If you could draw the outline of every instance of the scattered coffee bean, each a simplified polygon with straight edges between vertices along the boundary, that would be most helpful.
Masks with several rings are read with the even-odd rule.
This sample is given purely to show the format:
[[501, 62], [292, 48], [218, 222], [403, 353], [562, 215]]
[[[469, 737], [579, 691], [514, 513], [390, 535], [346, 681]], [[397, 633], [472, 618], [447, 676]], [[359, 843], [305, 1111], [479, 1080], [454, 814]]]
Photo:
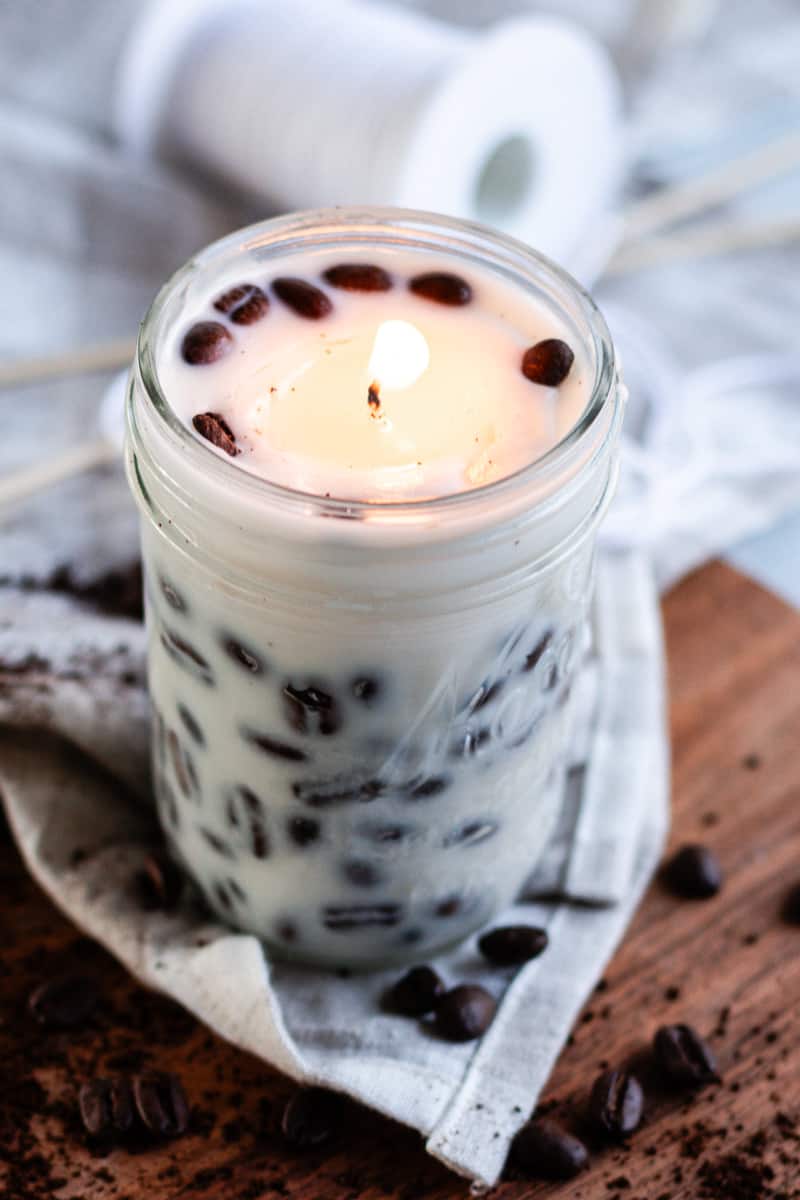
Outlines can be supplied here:
[[315, 819], [298, 816], [289, 818], [287, 825], [287, 831], [290, 838], [298, 847], [304, 848], [317, 842], [320, 836], [320, 823]]
[[663, 873], [664, 882], [675, 895], [688, 899], [707, 899], [717, 894], [722, 886], [722, 872], [717, 858], [709, 848], [701, 845], [687, 845], [679, 850], [667, 864]]
[[251, 649], [235, 639], [225, 636], [222, 640], [222, 646], [225, 652], [234, 662], [243, 667], [252, 674], [259, 675], [264, 671], [264, 666], [259, 656]]
[[209, 664], [196, 648], [172, 630], [165, 627], [161, 631], [160, 639], [162, 646], [173, 661], [193, 677], [201, 681], [208, 686], [213, 686], [214, 678]]
[[323, 922], [325, 927], [333, 931], [346, 932], [355, 929], [374, 927], [393, 927], [400, 923], [402, 912], [400, 906], [395, 903], [382, 903], [384, 904], [338, 905], [329, 905], [323, 911]]
[[520, 1129], [512, 1143], [511, 1156], [514, 1163], [532, 1177], [554, 1181], [573, 1179], [588, 1165], [588, 1152], [582, 1142], [553, 1121], [546, 1119], [538, 1119], [529, 1122]]
[[192, 423], [195, 430], [206, 440], [232, 457], [238, 456], [239, 452], [234, 435], [229, 425], [221, 414], [212, 412], [198, 413], [193, 418]]
[[167, 602], [173, 610], [183, 613], [187, 611], [187, 605], [185, 600], [182, 595], [174, 585], [163, 577], [159, 578], [159, 585], [162, 593]]
[[438, 1002], [436, 1008], [436, 1028], [440, 1035], [450, 1041], [468, 1041], [481, 1036], [490, 1026], [496, 1011], [496, 1002], [490, 993], [478, 985], [462, 984], [445, 993]]
[[340, 805], [352, 803], [369, 803], [379, 797], [386, 789], [381, 780], [373, 779], [358, 781], [343, 779], [328, 782], [310, 781], [298, 781], [292, 784], [293, 794], [301, 801], [309, 806], [317, 808], [336, 807]]
[[202, 321], [191, 326], [182, 340], [181, 353], [184, 360], [191, 365], [209, 365], [221, 359], [233, 349], [234, 341], [229, 331], [221, 323], [214, 321]]
[[589, 1117], [598, 1131], [612, 1138], [621, 1139], [633, 1133], [641, 1122], [644, 1105], [644, 1094], [638, 1079], [626, 1070], [610, 1069], [599, 1076], [593, 1086], [589, 1103]]
[[348, 291], [363, 292], [385, 292], [391, 289], [393, 285], [392, 278], [386, 270], [374, 264], [356, 263], [342, 263], [325, 270], [323, 277], [331, 286]]
[[688, 1025], [681, 1024], [661, 1027], [656, 1033], [653, 1044], [657, 1061], [671, 1082], [682, 1087], [695, 1088], [718, 1079], [716, 1060], [711, 1049], [701, 1036]]
[[361, 823], [358, 828], [358, 836], [376, 846], [394, 846], [411, 840], [415, 834], [414, 826], [401, 824], [383, 823], [378, 824], [368, 823]]
[[464, 306], [470, 302], [473, 295], [472, 287], [467, 281], [457, 275], [444, 272], [433, 272], [417, 275], [409, 281], [409, 289], [415, 294], [426, 299], [445, 306]]
[[502, 691], [506, 681], [504, 680], [499, 680], [491, 684], [486, 684], [482, 685], [471, 699], [467, 708], [468, 714], [471, 715], [480, 710], [493, 701]]
[[67, 1029], [76, 1027], [87, 1021], [98, 1005], [100, 997], [96, 984], [91, 978], [74, 973], [46, 981], [37, 987], [29, 997], [28, 1006], [33, 1017], [40, 1024], [51, 1029]]
[[566, 343], [558, 338], [544, 339], [526, 350], [523, 356], [521, 368], [524, 376], [533, 383], [549, 387], [557, 387], [567, 378], [574, 361], [574, 353]]
[[383, 874], [378, 866], [366, 860], [353, 859], [343, 863], [342, 870], [345, 877], [354, 887], [365, 888], [377, 886], [383, 883]]
[[133, 1094], [136, 1110], [142, 1123], [151, 1134], [160, 1138], [169, 1138], [179, 1136], [185, 1132], [189, 1123], [189, 1107], [180, 1081], [176, 1075], [167, 1073], [159, 1073], [150, 1075], [137, 1075], [133, 1081]]
[[324, 318], [332, 312], [333, 308], [332, 302], [324, 292], [301, 278], [282, 277], [273, 281], [272, 287], [275, 293], [282, 302], [299, 316], [307, 319], [318, 320]]
[[446, 848], [457, 845], [464, 846], [471, 846], [479, 844], [494, 835], [498, 830], [497, 822], [487, 819], [470, 821], [458, 827], [445, 836], [443, 844]]
[[262, 289], [253, 284], [243, 283], [230, 289], [218, 297], [214, 302], [214, 308], [218, 311], [226, 314], [233, 323], [247, 326], [255, 323], [262, 319], [267, 314], [269, 307], [269, 299]]
[[308, 1087], [297, 1090], [287, 1104], [282, 1117], [281, 1128], [286, 1141], [296, 1149], [301, 1150], [318, 1147], [329, 1141], [337, 1131], [341, 1118], [342, 1100], [333, 1093], [319, 1087]]
[[436, 916], [445, 919], [456, 915], [462, 910], [463, 904], [462, 898], [458, 895], [453, 895], [444, 898], [436, 903], [434, 910]]
[[143, 908], [147, 911], [154, 911], [158, 910], [169, 911], [175, 908], [180, 900], [184, 884], [184, 877], [178, 866], [169, 855], [162, 851], [156, 851], [149, 854], [134, 878]]
[[245, 740], [267, 754], [287, 761], [301, 762], [306, 761], [307, 756], [303, 750], [285, 743], [269, 735], [245, 729], [241, 731]]
[[351, 684], [351, 691], [354, 698], [368, 707], [371, 704], [380, 697], [381, 687], [377, 679], [367, 676], [362, 676], [353, 680]]
[[495, 928], [482, 935], [478, 942], [478, 947], [481, 953], [488, 961], [501, 966], [510, 966], [522, 964], [540, 955], [548, 946], [548, 936], [545, 930], [537, 927], [521, 925]]
[[451, 781], [448, 776], [432, 776], [427, 778], [414, 780], [407, 786], [407, 795], [413, 800], [430, 798], [440, 794], [449, 786]]
[[432, 1011], [441, 997], [445, 994], [445, 986], [439, 975], [430, 966], [419, 966], [411, 969], [404, 975], [389, 989], [384, 998], [385, 1006], [392, 1011], [402, 1015], [414, 1017], [422, 1016]]
[[800, 925], [800, 884], [797, 884], [789, 891], [784, 900], [781, 911], [782, 918], [785, 923], [795, 925]]
[[330, 736], [339, 730], [341, 723], [338, 707], [332, 695], [321, 687], [313, 685], [302, 688], [288, 682], [283, 689], [287, 718], [294, 729], [301, 733], [308, 733], [313, 723], [321, 735]]
[[187, 707], [182, 703], [178, 703], [177, 708], [178, 715], [184, 727], [194, 742], [201, 747], [205, 745], [205, 737], [201, 728], [195, 717]]
[[200, 828], [199, 832], [209, 846], [211, 848], [222, 857], [234, 860], [235, 856], [230, 846], [217, 834], [213, 831], [205, 828]]
[[97, 1078], [82, 1085], [78, 1096], [81, 1121], [87, 1133], [94, 1138], [112, 1138], [116, 1135], [124, 1135], [130, 1131], [134, 1121], [134, 1106], [131, 1086], [126, 1079], [112, 1080]]

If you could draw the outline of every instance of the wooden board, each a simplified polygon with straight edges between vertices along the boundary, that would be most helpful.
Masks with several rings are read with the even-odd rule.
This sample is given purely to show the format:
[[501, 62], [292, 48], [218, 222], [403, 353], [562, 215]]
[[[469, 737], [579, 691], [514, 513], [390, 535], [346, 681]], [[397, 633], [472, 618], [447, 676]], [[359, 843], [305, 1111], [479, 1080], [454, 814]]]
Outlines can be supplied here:
[[[674, 759], [674, 844], [700, 839], [716, 847], [728, 877], [722, 895], [706, 903], [679, 902], [654, 883], [607, 975], [607, 985], [588, 1005], [546, 1091], [546, 1100], [567, 1120], [578, 1121], [588, 1088], [603, 1062], [618, 1063], [641, 1050], [660, 1023], [684, 1020], [713, 1036], [725, 1080], [690, 1102], [658, 1093], [650, 1103], [646, 1124], [628, 1148], [595, 1151], [591, 1169], [572, 1183], [560, 1186], [511, 1180], [497, 1189], [498, 1200], [602, 1200], [687, 1200], [718, 1195], [730, 1200], [800, 1196], [800, 1144], [792, 1129], [800, 1117], [800, 931], [779, 921], [781, 900], [800, 872], [800, 616], [726, 567], [714, 564], [688, 579], [665, 600]], [[0, 1195], [18, 1200], [48, 1195], [96, 1200], [290, 1197], [299, 1200], [419, 1200], [464, 1196], [466, 1185], [427, 1157], [414, 1133], [359, 1109], [335, 1154], [301, 1157], [286, 1150], [274, 1128], [292, 1085], [211, 1036], [175, 1006], [134, 986], [108, 955], [79, 937], [27, 877], [11, 844], [0, 845], [3, 945], [0, 961]], [[75, 1083], [94, 1073], [132, 1068], [143, 1058], [181, 1073], [197, 1111], [193, 1134], [163, 1149], [91, 1157], [74, 1126]], [[41, 1035], [24, 1016], [24, 997], [54, 963], [67, 968], [83, 965], [101, 974], [109, 1000], [94, 1029], [75, 1035]], [[775, 1175], [758, 1183], [749, 1176], [757, 1152], [772, 1164]]]

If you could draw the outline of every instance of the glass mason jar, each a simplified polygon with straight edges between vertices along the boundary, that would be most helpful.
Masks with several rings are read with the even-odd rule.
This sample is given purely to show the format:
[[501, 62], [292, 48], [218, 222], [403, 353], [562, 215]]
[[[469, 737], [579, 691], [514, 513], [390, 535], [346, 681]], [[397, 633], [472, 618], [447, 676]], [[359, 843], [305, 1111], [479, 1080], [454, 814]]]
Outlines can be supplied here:
[[[476, 930], [515, 899], [550, 835], [561, 801], [570, 723], [570, 690], [586, 643], [595, 531], [613, 490], [623, 396], [607, 326], [590, 298], [569, 276], [529, 248], [475, 225], [400, 209], [316, 211], [272, 220], [235, 234], [204, 250], [165, 285], [143, 323], [128, 392], [126, 467], [141, 514], [153, 721], [153, 775], [159, 814], [170, 847], [221, 919], [261, 937], [275, 953], [304, 962], [369, 967], [426, 956]], [[594, 371], [590, 399], [577, 425], [550, 452], [508, 478], [445, 498], [396, 503], [330, 500], [269, 483], [217, 455], [178, 421], [159, 385], [159, 359], [167, 332], [231, 262], [264, 272], [273, 256], [310, 247], [360, 252], [385, 244], [426, 248], [463, 269], [472, 263], [508, 278], [559, 314]]]

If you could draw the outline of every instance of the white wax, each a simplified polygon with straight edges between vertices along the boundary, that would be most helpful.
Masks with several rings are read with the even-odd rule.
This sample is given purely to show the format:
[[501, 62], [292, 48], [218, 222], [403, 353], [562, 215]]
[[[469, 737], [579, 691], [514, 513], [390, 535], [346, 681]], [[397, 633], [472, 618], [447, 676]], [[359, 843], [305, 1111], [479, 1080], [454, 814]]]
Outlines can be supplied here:
[[[401, 500], [439, 497], [469, 490], [511, 474], [539, 458], [571, 430], [587, 405], [592, 375], [577, 338], [548, 307], [521, 288], [478, 267], [417, 252], [350, 246], [338, 252], [309, 252], [238, 268], [189, 301], [159, 356], [159, 377], [166, 399], [189, 428], [196, 413], [221, 413], [234, 433], [238, 447], [237, 466], [273, 482], [318, 495], [361, 500]], [[554, 336], [568, 342], [576, 356], [568, 378], [556, 389], [530, 383], [521, 372], [521, 356], [529, 345]], [[195, 321], [216, 320], [226, 325], [236, 342], [230, 353], [212, 365], [188, 365], [179, 354], [183, 335]], [[213, 299], [227, 288], [243, 282], [257, 284], [270, 295], [268, 315], [251, 326], [237, 326], [213, 309]], [[268, 287], [272, 278], [298, 276], [327, 292], [334, 312], [319, 320], [306, 320], [281, 303]], [[390, 272], [395, 284], [389, 292], [355, 293], [329, 287], [320, 277], [327, 266], [356, 261], [378, 264]], [[466, 306], [448, 307], [410, 293], [406, 284], [413, 275], [434, 270], [458, 274], [472, 285], [473, 299]], [[368, 404], [369, 387], [377, 382], [381, 407]]]

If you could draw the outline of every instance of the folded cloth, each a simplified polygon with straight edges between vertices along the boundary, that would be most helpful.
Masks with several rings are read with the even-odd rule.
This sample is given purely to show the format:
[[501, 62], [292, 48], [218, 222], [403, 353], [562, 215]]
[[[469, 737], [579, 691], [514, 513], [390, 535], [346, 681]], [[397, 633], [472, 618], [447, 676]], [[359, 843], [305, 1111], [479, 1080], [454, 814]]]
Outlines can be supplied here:
[[0, 784], [12, 830], [33, 876], [76, 924], [107, 947], [139, 980], [172, 996], [223, 1037], [295, 1078], [339, 1090], [420, 1131], [431, 1153], [468, 1178], [490, 1186], [498, 1179], [513, 1135], [529, 1114], [576, 1017], [622, 934], [660, 855], [667, 824], [668, 796], [662, 643], [655, 586], [647, 561], [637, 553], [606, 553], [599, 558], [593, 645], [577, 687], [578, 720], [562, 820], [521, 901], [498, 920], [546, 926], [551, 939], [547, 952], [515, 974], [487, 966], [470, 941], [436, 961], [447, 980], [481, 982], [501, 1001], [494, 1023], [481, 1042], [455, 1045], [436, 1040], [423, 1025], [382, 1013], [378, 999], [397, 971], [349, 977], [270, 961], [257, 939], [214, 923], [189, 901], [173, 914], [143, 912], [131, 883], [157, 832], [144, 780], [147, 708], [143, 684], [144, 630], [133, 621], [95, 616], [70, 597], [6, 590], [0, 599]]

